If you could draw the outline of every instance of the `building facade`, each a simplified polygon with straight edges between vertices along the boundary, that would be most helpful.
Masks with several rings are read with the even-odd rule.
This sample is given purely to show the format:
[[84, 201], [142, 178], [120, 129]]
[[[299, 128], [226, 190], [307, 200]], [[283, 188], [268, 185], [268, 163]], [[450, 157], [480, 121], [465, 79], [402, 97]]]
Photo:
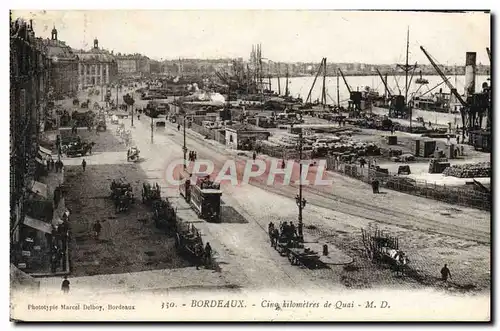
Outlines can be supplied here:
[[53, 97], [57, 100], [66, 97], [74, 96], [78, 89], [78, 56], [72, 52], [74, 51], [62, 41], [58, 40], [58, 34], [56, 28], [54, 27], [51, 33], [51, 39], [39, 39], [41, 46], [51, 61], [51, 85], [53, 93]]
[[89, 51], [80, 51], [76, 52], [78, 59], [78, 85], [80, 90], [88, 87], [105, 86], [111, 83], [116, 79], [118, 72], [118, 67], [116, 59], [112, 52], [111, 53], [106, 50], [99, 48], [98, 40], [94, 39], [94, 47]]
[[150, 60], [149, 58], [140, 54], [122, 54], [118, 53], [115, 57], [117, 62], [118, 68], [118, 73], [125, 75], [146, 75], [151, 73]]
[[46, 108], [49, 85], [51, 61], [46, 55], [35, 37], [31, 22], [27, 23], [19, 19], [10, 23], [10, 194], [11, 198], [10, 203], [11, 210], [10, 219], [11, 230], [10, 231], [11, 243], [15, 245], [19, 242], [21, 230], [25, 215], [24, 206], [28, 198], [30, 188], [34, 178], [36, 167], [36, 160], [39, 150], [39, 135], [42, 130]]

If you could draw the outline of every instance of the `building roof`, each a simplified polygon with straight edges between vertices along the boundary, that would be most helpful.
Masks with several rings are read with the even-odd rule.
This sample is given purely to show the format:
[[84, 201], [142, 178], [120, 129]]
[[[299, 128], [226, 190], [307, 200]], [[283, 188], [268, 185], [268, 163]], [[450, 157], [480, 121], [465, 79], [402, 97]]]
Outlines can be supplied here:
[[101, 49], [97, 48], [94, 48], [89, 51], [85, 51], [81, 50], [75, 52], [81, 61], [86, 62], [115, 62], [116, 60], [115, 56], [106, 50]]
[[226, 130], [229, 130], [239, 132], [251, 132], [255, 133], [256, 132], [269, 133], [269, 131], [263, 130], [258, 127], [252, 125], [236, 123], [226, 128]]
[[73, 51], [65, 42], [57, 40], [45, 39], [40, 38], [39, 41], [41, 45], [44, 49], [48, 57], [55, 61], [60, 60], [77, 60], [78, 58], [76, 54]]

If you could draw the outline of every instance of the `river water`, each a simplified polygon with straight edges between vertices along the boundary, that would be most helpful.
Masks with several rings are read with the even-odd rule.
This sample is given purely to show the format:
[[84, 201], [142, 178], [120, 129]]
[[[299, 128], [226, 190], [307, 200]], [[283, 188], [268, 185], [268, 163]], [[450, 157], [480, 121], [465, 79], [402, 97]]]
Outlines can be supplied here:
[[[376, 76], [350, 76], [345, 78], [353, 91], [359, 89], [361, 91], [367, 86], [383, 95], [384, 93], [384, 85], [380, 77]], [[289, 78], [289, 91], [293, 97], [301, 96], [305, 102], [314, 80], [314, 77], [299, 77]], [[410, 86], [408, 95], [411, 97], [412, 93], [421, 94], [426, 92], [434, 87], [443, 81], [440, 76], [424, 76], [430, 83], [422, 86], [414, 82], [419, 76], [415, 74]], [[326, 77], [327, 104], [337, 104], [337, 77]], [[388, 85], [393, 94], [399, 94], [399, 88], [402, 94], [404, 96], [405, 76], [388, 76]], [[455, 87], [461, 95], [464, 91], [464, 76], [447, 76], [452, 85]], [[339, 77], [339, 92], [341, 104], [346, 103], [349, 98], [348, 90], [342, 78], [343, 77]], [[313, 101], [321, 98], [321, 94], [323, 82], [323, 77], [318, 77], [311, 95]], [[476, 91], [479, 92], [483, 83], [487, 81], [488, 76], [476, 76]], [[444, 83], [426, 95], [437, 92], [442, 88], [442, 92], [449, 92], [448, 87]], [[278, 79], [271, 79], [272, 89], [278, 93]], [[281, 94], [284, 94], [286, 82], [286, 78], [280, 78]], [[410, 82], [410, 75], [408, 79]]]

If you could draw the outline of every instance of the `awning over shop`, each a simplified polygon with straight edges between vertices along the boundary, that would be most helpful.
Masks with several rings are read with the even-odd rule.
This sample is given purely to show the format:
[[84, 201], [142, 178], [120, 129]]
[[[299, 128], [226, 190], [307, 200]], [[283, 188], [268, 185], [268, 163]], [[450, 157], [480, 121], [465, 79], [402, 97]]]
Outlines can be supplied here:
[[28, 216], [25, 216], [24, 223], [25, 225], [37, 230], [47, 233], [52, 233], [52, 228], [51, 224], [32, 218]]
[[40, 284], [40, 281], [39, 281], [22, 271], [12, 264], [10, 266], [10, 280], [11, 288], [15, 288], [20, 287], [24, 288], [27, 286], [33, 288], [39, 288]]
[[39, 146], [39, 151], [47, 155], [52, 155], [52, 151], [51, 151], [48, 149], [41, 146]]
[[44, 165], [44, 164], [43, 160], [37, 157], [38, 158], [35, 158], [36, 161], [43, 165]]
[[44, 184], [36, 181], [33, 181], [32, 184], [31, 191], [45, 198], [47, 198], [47, 185]]

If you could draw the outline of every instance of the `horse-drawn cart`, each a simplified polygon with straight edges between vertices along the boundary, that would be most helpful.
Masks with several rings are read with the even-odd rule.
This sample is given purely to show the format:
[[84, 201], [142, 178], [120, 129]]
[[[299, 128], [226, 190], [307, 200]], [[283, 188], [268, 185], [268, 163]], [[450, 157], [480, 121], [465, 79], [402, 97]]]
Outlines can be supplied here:
[[162, 229], [168, 232], [172, 233], [176, 231], [177, 227], [177, 220], [175, 210], [167, 199], [163, 200], [159, 199], [152, 202], [153, 215], [153, 219], [157, 228]]
[[362, 240], [367, 255], [373, 262], [386, 263], [392, 266], [395, 271], [403, 274], [409, 262], [409, 260], [405, 253], [399, 249], [399, 242], [398, 238], [390, 236], [380, 230], [376, 229], [371, 232], [368, 230], [362, 229]]
[[316, 252], [309, 248], [305, 247], [303, 242], [301, 242], [294, 232], [284, 227], [279, 231], [270, 225], [269, 230], [269, 234], [272, 247], [276, 249], [281, 256], [286, 256], [292, 265], [297, 265], [304, 266], [310, 269], [320, 268], [325, 266], [324, 262], [320, 261], [320, 255]]
[[67, 147], [63, 150], [67, 157], [69, 157], [84, 156], [92, 153], [92, 149], [95, 144], [96, 143], [90, 142], [92, 143], [80, 142], [75, 142], [77, 143], [72, 143], [66, 146]]
[[128, 149], [127, 154], [127, 161], [137, 162], [139, 160], [139, 156], [140, 152], [138, 148], [136, 147], [132, 147]]
[[192, 258], [198, 259], [202, 259], [204, 254], [203, 247], [203, 241], [199, 232], [192, 224], [179, 224], [176, 234], [176, 246], [178, 250], [182, 253], [187, 255]]
[[118, 181], [113, 180], [110, 186], [111, 192], [111, 197], [114, 202], [116, 212], [127, 211], [130, 207], [135, 201], [132, 187], [130, 183], [126, 183], [122, 180]]
[[161, 199], [161, 191], [159, 185], [156, 183], [153, 185], [152, 186], [149, 182], [143, 183], [142, 194], [142, 202], [145, 204], [149, 205], [153, 202], [157, 200]]

